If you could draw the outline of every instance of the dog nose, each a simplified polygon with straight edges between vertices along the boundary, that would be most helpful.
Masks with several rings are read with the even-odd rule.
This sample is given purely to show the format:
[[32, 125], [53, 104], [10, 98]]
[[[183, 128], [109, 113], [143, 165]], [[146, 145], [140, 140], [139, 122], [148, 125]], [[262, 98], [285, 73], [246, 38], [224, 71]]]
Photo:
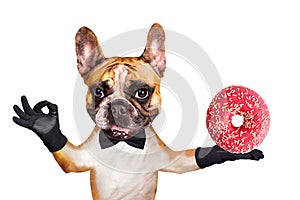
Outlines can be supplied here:
[[119, 101], [115, 102], [114, 101], [111, 105], [111, 112], [114, 118], [118, 119], [128, 115], [129, 111], [129, 107], [128, 103], [122, 100]]

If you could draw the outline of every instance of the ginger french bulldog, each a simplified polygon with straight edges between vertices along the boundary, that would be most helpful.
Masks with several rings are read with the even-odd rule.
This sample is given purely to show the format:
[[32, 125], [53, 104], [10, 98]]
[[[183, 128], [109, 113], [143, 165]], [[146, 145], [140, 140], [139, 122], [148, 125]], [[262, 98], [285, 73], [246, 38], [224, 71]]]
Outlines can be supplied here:
[[[139, 199], [150, 200], [155, 198], [159, 171], [178, 173], [190, 172], [227, 161], [242, 159], [260, 160], [264, 154], [258, 149], [245, 154], [233, 154], [225, 151], [217, 146], [179, 151], [173, 151], [161, 140], [151, 125], [156, 116], [160, 113], [161, 100], [160, 89], [160, 83], [166, 68], [165, 45], [165, 34], [162, 26], [156, 23], [151, 28], [148, 34], [145, 50], [140, 57], [117, 57], [105, 58], [96, 36], [91, 30], [86, 27], [80, 28], [76, 35], [77, 68], [87, 86], [86, 107], [90, 116], [95, 123], [95, 127], [88, 138], [78, 146], [73, 145], [62, 133], [59, 128], [58, 109], [56, 105], [47, 101], [40, 101], [32, 109], [24, 95], [21, 99], [23, 110], [15, 104], [14, 109], [18, 117], [13, 117], [14, 123], [31, 130], [38, 135], [52, 154], [57, 162], [65, 172], [79, 172], [90, 171], [90, 181], [93, 200], [126, 200]], [[41, 110], [45, 107], [49, 108], [49, 113], [45, 113]]]

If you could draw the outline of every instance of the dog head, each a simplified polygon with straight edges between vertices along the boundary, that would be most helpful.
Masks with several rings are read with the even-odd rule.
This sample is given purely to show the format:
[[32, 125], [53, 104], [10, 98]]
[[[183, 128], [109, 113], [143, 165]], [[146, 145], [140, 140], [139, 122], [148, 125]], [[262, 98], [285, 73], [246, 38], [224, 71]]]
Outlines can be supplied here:
[[137, 57], [116, 57], [106, 58], [103, 53], [96, 36], [91, 30], [86, 27], [82, 27], [76, 34], [76, 43], [77, 65], [78, 70], [88, 88], [86, 99], [86, 105], [88, 113], [94, 122], [110, 137], [116, 139], [129, 139], [151, 123], [160, 111], [161, 100], [160, 91], [160, 82], [166, 67], [165, 50], [165, 36], [163, 28], [158, 24], [153, 24], [148, 34], [145, 50], [141, 56]]

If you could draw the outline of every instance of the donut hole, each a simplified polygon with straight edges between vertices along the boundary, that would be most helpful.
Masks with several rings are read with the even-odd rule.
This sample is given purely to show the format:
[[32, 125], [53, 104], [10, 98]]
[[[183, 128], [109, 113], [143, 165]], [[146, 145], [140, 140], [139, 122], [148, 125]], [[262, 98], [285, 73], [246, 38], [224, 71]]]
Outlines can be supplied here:
[[233, 116], [232, 117], [231, 122], [234, 127], [238, 128], [242, 126], [244, 122], [244, 117], [240, 115], [235, 115]]

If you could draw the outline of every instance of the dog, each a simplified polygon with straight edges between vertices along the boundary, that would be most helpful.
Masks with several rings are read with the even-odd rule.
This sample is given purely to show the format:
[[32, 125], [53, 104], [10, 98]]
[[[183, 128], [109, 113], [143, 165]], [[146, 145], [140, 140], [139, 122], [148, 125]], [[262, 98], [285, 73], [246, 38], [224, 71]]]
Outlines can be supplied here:
[[[260, 150], [254, 150], [245, 154], [233, 154], [225, 151], [217, 146], [179, 151], [173, 151], [161, 140], [151, 125], [156, 116], [160, 113], [161, 107], [160, 83], [166, 68], [165, 45], [165, 34], [161, 25], [155, 22], [149, 30], [145, 49], [140, 57], [117, 57], [105, 58], [96, 36], [89, 28], [85, 27], [80, 28], [75, 37], [76, 43], [77, 67], [80, 75], [87, 86], [86, 105], [87, 112], [95, 123], [95, 127], [88, 138], [79, 146], [73, 145], [61, 132], [59, 128], [58, 109], [56, 105], [47, 101], [41, 101], [31, 108], [25, 96], [21, 98], [23, 110], [17, 104], [13, 107], [18, 117], [13, 117], [14, 122], [35, 132], [42, 140], [57, 162], [65, 172], [79, 172], [90, 171], [90, 179], [92, 195], [94, 200], [114, 200], [139, 199], [150, 200], [155, 198], [158, 178], [158, 171], [178, 173], [190, 172], [227, 161], [242, 159], [258, 160], [264, 157]], [[42, 110], [45, 106], [50, 110], [46, 115]]]

